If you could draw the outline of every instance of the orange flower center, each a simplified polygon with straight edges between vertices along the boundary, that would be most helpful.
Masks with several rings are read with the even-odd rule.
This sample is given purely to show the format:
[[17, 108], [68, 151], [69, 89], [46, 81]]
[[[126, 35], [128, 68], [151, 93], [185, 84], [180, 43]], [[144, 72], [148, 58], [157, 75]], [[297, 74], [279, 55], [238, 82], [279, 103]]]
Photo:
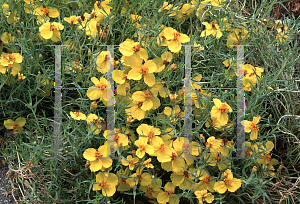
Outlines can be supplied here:
[[50, 10], [47, 8], [43, 8], [45, 9], [41, 9], [42, 14], [45, 16], [49, 16]]
[[209, 184], [210, 180], [210, 178], [211, 177], [207, 176], [202, 180], [202, 183], [207, 184]]
[[225, 103], [221, 104], [221, 105], [218, 109], [221, 113], [225, 113], [223, 112], [228, 113], [229, 111], [229, 110], [226, 104], [227, 103]]
[[145, 66], [141, 66], [140, 70], [142, 75], [144, 76], [148, 73], [149, 69]]
[[269, 163], [271, 161], [271, 157], [270, 154], [265, 154], [264, 157]]
[[98, 123], [98, 119], [94, 119], [93, 122], [97, 124]]
[[213, 21], [211, 24], [213, 30], [214, 28], [215, 30], [215, 25]]
[[11, 62], [15, 62], [15, 60], [16, 60], [14, 55], [13, 54], [9, 54], [5, 56], [6, 59]]
[[251, 129], [252, 131], [256, 131], [257, 130], [258, 132], [259, 128], [258, 125], [257, 125], [253, 123], [251, 123]]
[[147, 150], [146, 149], [145, 145], [140, 145], [140, 147], [139, 148], [143, 151]]
[[16, 130], [20, 127], [18, 123], [14, 123], [13, 128], [13, 130]]
[[115, 134], [114, 137], [115, 142], [118, 142], [119, 138], [119, 135], [117, 134]]
[[135, 52], [140, 51], [140, 45], [138, 44], [134, 46], [133, 45], [133, 49]]
[[73, 18], [69, 21], [72, 23], [70, 24], [74, 26], [76, 21], [76, 18]]
[[98, 185], [102, 188], [105, 188], [109, 185], [105, 182], [107, 181], [104, 181], [100, 184]]
[[251, 156], [252, 151], [246, 147], [246, 156]]
[[50, 31], [57, 31], [58, 29], [55, 25], [51, 24], [50, 25]]
[[107, 85], [102, 83], [98, 83], [100, 84], [97, 84], [96, 88], [97, 86], [97, 88], [102, 90], [102, 91], [107, 88]]
[[146, 192], [148, 195], [152, 195], [153, 191], [151, 188], [148, 188], [147, 187]]
[[134, 167], [135, 165], [133, 161], [131, 161], [129, 162], [129, 166], [130, 166]]
[[172, 191], [164, 191], [166, 192], [163, 192], [169, 196], [174, 195], [174, 192]]
[[127, 178], [122, 178], [120, 182], [121, 183], [126, 184], [126, 182]]
[[77, 109], [75, 115], [78, 116], [80, 115], [80, 113]]
[[149, 93], [151, 92], [147, 92], [143, 94], [145, 94], [145, 99], [148, 100], [152, 98], [151, 94]]
[[140, 174], [138, 175], [137, 175], [139, 183], [143, 182], [142, 181], [142, 175]]
[[155, 137], [155, 135], [153, 131], [150, 131], [147, 136], [151, 139]]
[[189, 173], [186, 171], [184, 171], [184, 176], [187, 178], [189, 178]]
[[222, 159], [218, 153], [217, 160], [218, 162], [222, 161]]
[[172, 153], [172, 160], [175, 160], [177, 157], [175, 153]]
[[143, 103], [142, 101], [138, 103], [139, 108], [140, 107], [144, 104]]
[[178, 32], [174, 33], [174, 40], [179, 40], [180, 34], [181, 33]]
[[165, 144], [161, 144], [158, 149], [159, 149], [159, 152], [163, 152], [165, 149]]
[[167, 65], [171, 62], [166, 61], [162, 62], [166, 65]]
[[98, 159], [104, 156], [98, 151], [96, 151], [94, 157], [98, 158]]
[[232, 182], [231, 178], [226, 178], [224, 181], [227, 187], [228, 186], [232, 184]]

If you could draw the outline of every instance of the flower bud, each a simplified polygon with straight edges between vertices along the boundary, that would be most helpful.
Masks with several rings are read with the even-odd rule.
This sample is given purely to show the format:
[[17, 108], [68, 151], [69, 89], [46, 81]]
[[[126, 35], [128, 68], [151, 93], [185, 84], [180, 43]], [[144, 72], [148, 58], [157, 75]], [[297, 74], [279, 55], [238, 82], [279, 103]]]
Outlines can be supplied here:
[[135, 157], [136, 155], [136, 150], [132, 150], [132, 157]]
[[95, 101], [91, 102], [90, 110], [91, 109], [92, 110], [96, 108], [97, 108], [97, 103], [98, 102]]
[[177, 69], [177, 65], [175, 64], [171, 64], [168, 70], [168, 71], [172, 71], [176, 69]]

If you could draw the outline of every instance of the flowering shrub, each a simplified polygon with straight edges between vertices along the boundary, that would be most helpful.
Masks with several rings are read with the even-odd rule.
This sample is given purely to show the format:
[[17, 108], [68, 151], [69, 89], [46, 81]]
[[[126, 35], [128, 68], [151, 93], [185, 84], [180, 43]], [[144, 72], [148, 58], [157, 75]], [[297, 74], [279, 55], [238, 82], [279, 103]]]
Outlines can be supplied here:
[[[214, 203], [254, 201], [261, 198], [272, 200], [266, 193], [266, 185], [273, 180], [284, 167], [275, 150], [279, 131], [278, 112], [274, 120], [267, 113], [274, 111], [268, 107], [277, 97], [274, 90], [283, 69], [272, 68], [275, 59], [264, 49], [285, 51], [282, 46], [290, 47], [295, 39], [296, 28], [288, 21], [276, 21], [264, 15], [246, 18], [238, 14], [234, 3], [225, 0], [183, 1], [178, 2], [109, 0], [101, 1], [41, 1], [23, 0], [18, 6], [14, 0], [8, 0], [2, 6], [2, 16], [7, 27], [2, 27], [0, 68], [2, 97], [6, 99], [5, 106], [17, 102], [19, 106], [4, 108], [3, 124], [6, 130], [13, 130], [15, 142], [7, 143], [8, 149], [3, 154], [7, 157], [14, 147], [23, 154], [22, 161], [35, 165], [26, 166], [31, 176], [24, 179], [43, 178], [34, 190], [32, 195], [27, 191], [21, 200], [31, 203], [36, 196], [40, 202], [64, 202], [117, 203], [134, 202], [139, 199], [153, 203]], [[185, 141], [186, 89], [184, 82], [186, 45], [191, 45], [192, 83], [191, 98], [193, 117], [192, 140], [189, 147]], [[52, 48], [46, 45], [62, 45], [62, 85], [61, 107], [52, 106], [55, 100], [51, 88], [60, 89], [60, 83], [55, 86], [54, 75], [60, 75], [55, 68], [55, 61], [59, 59]], [[245, 115], [241, 124], [237, 124], [237, 94], [236, 81], [239, 74], [244, 74]], [[110, 135], [106, 113], [109, 102], [108, 89], [114, 90], [115, 127]], [[237, 69], [237, 47], [244, 44], [261, 45], [263, 42], [265, 47], [245, 48], [245, 63], [242, 69]], [[235, 159], [239, 148], [236, 133], [236, 125], [244, 125], [243, 155], [247, 158]], [[62, 130], [60, 139], [54, 132], [58, 129], [53, 107], [62, 113]], [[114, 86], [108, 78], [110, 60], [113, 68]], [[293, 63], [287, 65], [292, 68], [296, 62], [295, 51], [289, 57]], [[16, 166], [16, 158], [9, 156], [10, 166]], [[115, 45], [113, 54], [106, 49], [106, 45]], [[53, 141], [63, 146], [57, 149], [52, 145]], [[297, 130], [292, 128], [289, 134], [295, 136]], [[185, 148], [190, 148], [191, 155], [186, 153]], [[266, 36], [273, 39], [264, 42]], [[51, 121], [55, 131], [48, 125]], [[111, 139], [114, 145], [108, 145]], [[62, 158], [56, 158], [60, 153]]]

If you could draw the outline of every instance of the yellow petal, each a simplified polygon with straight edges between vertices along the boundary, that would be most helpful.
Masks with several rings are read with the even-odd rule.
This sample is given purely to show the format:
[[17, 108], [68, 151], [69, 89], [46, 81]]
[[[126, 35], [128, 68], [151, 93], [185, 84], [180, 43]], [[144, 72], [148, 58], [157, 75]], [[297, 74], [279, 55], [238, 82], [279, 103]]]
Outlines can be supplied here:
[[140, 73], [140, 69], [133, 69], [131, 70], [130, 70], [127, 77], [128, 79], [139, 80], [142, 78], [142, 74]]
[[149, 73], [144, 76], [144, 80], [147, 85], [151, 87], [155, 84], [155, 77], [153, 73]]
[[6, 128], [7, 129], [13, 129], [14, 121], [10, 119], [9, 119], [5, 121], [4, 120], [4, 125]]
[[53, 18], [57, 18], [59, 15], [59, 11], [55, 8], [50, 8], [49, 11], [49, 17]]
[[102, 167], [102, 160], [101, 159], [97, 159], [93, 161], [91, 161], [90, 170], [93, 172], [99, 171]]
[[93, 161], [97, 159], [95, 156], [96, 150], [93, 148], [89, 148], [85, 150], [83, 154], [83, 156], [86, 160], [91, 161]]
[[20, 118], [17, 118], [15, 122], [19, 124], [20, 127], [23, 127], [25, 125], [26, 121], [26, 119], [22, 117], [18, 117]]
[[214, 186], [214, 190], [215, 190], [221, 194], [225, 193], [227, 190], [227, 189], [226, 185], [224, 181], [219, 181], [217, 182], [216, 182]]

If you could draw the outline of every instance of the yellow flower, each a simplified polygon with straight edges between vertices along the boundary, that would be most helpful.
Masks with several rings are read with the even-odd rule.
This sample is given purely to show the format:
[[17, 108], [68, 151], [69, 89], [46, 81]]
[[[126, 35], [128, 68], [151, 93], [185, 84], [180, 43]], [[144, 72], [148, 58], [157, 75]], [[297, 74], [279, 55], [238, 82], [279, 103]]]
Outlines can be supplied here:
[[1, 55], [0, 62], [1, 65], [6, 66], [13, 67], [22, 62], [23, 58], [19, 53], [14, 53], [8, 54], [3, 52]]
[[171, 148], [166, 145], [160, 137], [155, 137], [157, 138], [155, 143], [153, 145], [155, 152], [152, 156], [157, 156], [157, 160], [160, 162], [166, 162], [171, 161], [171, 158], [172, 152]]
[[216, 36], [217, 40], [218, 39], [223, 35], [220, 28], [219, 28], [218, 24], [214, 21], [213, 21], [210, 23], [204, 22], [201, 24], [205, 25], [206, 29], [203, 31], [201, 33], [200, 37], [203, 37], [211, 35]]
[[130, 186], [128, 183], [129, 172], [129, 168], [127, 167], [125, 170], [125, 171], [122, 169], [117, 172], [117, 175], [119, 175], [119, 179], [118, 183], [120, 184], [117, 189], [117, 191], [121, 191], [121, 192], [130, 190], [131, 187]]
[[184, 190], [189, 190], [191, 187], [193, 183], [194, 178], [193, 177], [194, 172], [195, 174], [196, 169], [192, 168], [188, 169], [190, 170], [185, 170], [181, 172], [177, 173], [172, 173], [170, 177], [172, 182], [175, 186], [179, 186], [180, 189]]
[[232, 112], [232, 110], [230, 106], [225, 102], [226, 103], [222, 103], [219, 99], [215, 98], [213, 99], [215, 106], [212, 107], [211, 113], [211, 117], [214, 119], [219, 121], [221, 126], [223, 126], [227, 124], [228, 120], [228, 112]]
[[203, 202], [212, 203], [212, 202], [214, 199], [214, 195], [210, 194], [212, 193], [207, 193], [207, 190], [202, 190], [200, 191], [195, 191], [195, 194], [199, 202], [199, 204], [203, 204]]
[[[48, 79], [44, 79], [40, 82], [39, 86], [40, 84], [39, 88], [42, 90], [40, 90], [40, 94], [43, 96], [50, 96], [51, 94], [51, 88], [55, 85], [53, 81], [51, 81]], [[38, 79], [40, 78], [36, 77], [37, 80], [40, 80]]]
[[157, 196], [157, 202], [160, 204], [166, 204], [168, 201], [171, 204], [178, 204], [180, 200], [180, 199], [175, 196], [175, 188], [176, 186], [171, 182], [167, 182], [164, 187], [164, 191], [160, 192]]
[[34, 10], [34, 15], [38, 15], [38, 21], [36, 22], [40, 23], [44, 21], [47, 21], [51, 19], [49, 18], [57, 18], [59, 16], [59, 12], [58, 9], [54, 8], [49, 8], [45, 7], [45, 8], [42, 6], [39, 7]]
[[94, 84], [96, 86], [89, 87], [88, 91], [87, 92], [87, 96], [88, 96], [90, 100], [95, 100], [99, 99], [102, 100], [107, 101], [107, 86], [110, 86], [109, 82], [104, 78], [102, 77], [100, 80], [100, 82], [96, 77], [92, 77], [91, 80]]
[[[226, 44], [228, 47], [234, 49], [232, 50], [236, 50], [237, 49], [237, 45], [239, 45], [244, 44], [247, 37], [247, 35], [248, 31], [245, 29], [244, 28], [240, 29], [239, 28], [235, 28], [232, 33], [229, 34], [227, 38], [227, 42]], [[235, 46], [230, 46], [233, 45]]]
[[129, 91], [130, 91], [130, 86], [129, 81], [131, 81], [127, 78], [127, 74], [124, 74], [125, 71], [119, 70], [114, 70], [114, 81], [119, 84], [117, 87], [117, 95], [126, 96], [126, 92]]
[[95, 2], [94, 4], [94, 8], [92, 12], [96, 12], [96, 18], [97, 22], [102, 23], [104, 23], [104, 18], [108, 17], [108, 16], [111, 12], [112, 7], [110, 5], [110, 1], [108, 0], [106, 0], [101, 2], [99, 1]]
[[142, 91], [137, 91], [132, 94], [132, 99], [135, 101], [142, 101], [143, 103], [141, 107], [142, 110], [146, 111], [160, 106], [160, 100], [152, 93], [155, 96], [153, 97], [149, 91], [144, 92]]
[[250, 137], [251, 140], [256, 140], [258, 135], [258, 132], [259, 128], [257, 124], [259, 122], [259, 118], [257, 117], [253, 117], [253, 121], [249, 121], [247, 120], [241, 121], [241, 124], [245, 126], [245, 132], [247, 132], [247, 133], [251, 132]]
[[15, 39], [10, 33], [4, 32], [2, 36], [1, 37], [1, 41], [4, 43], [14, 43], [16, 40]]
[[241, 180], [236, 178], [233, 178], [231, 171], [225, 171], [222, 175], [223, 178], [225, 178], [221, 181], [217, 181], [214, 186], [214, 190], [215, 190], [221, 194], [224, 194], [227, 190], [231, 192], [235, 192], [237, 189], [241, 187]]
[[88, 125], [91, 126], [92, 126], [92, 131], [94, 135], [96, 135], [100, 133], [101, 129], [104, 130], [105, 130], [105, 127], [104, 127], [106, 124], [105, 120], [101, 117], [99, 115], [99, 119], [98, 116], [95, 114], [89, 114], [87, 118], [86, 119]]
[[151, 87], [155, 84], [155, 77], [153, 73], [154, 72], [156, 71], [157, 67], [155, 63], [151, 60], [148, 60], [142, 65], [138, 68], [133, 68], [133, 69], [129, 71], [127, 79], [139, 80], [143, 77], [146, 84]]
[[126, 39], [123, 43], [120, 44], [120, 48], [119, 49], [122, 55], [124, 55], [124, 62], [127, 66], [128, 65], [135, 67], [139, 67], [142, 64], [143, 60], [147, 61], [148, 59], [147, 49], [141, 48], [141, 47], [139, 42], [134, 42], [134, 41], [130, 39]]
[[[119, 129], [115, 128], [114, 139], [114, 147], [115, 149], [113, 150], [117, 151], [117, 148], [120, 147], [127, 146], [128, 144], [128, 138], [125, 134], [121, 133], [120, 133]], [[108, 132], [109, 131], [105, 130], [103, 135], [107, 140], [107, 136]]]
[[142, 161], [142, 166], [148, 168], [154, 168], [154, 166], [149, 162], [151, 162], [151, 158], [148, 159], [143, 162]]
[[206, 148], [209, 148], [210, 152], [213, 153], [218, 152], [219, 149], [222, 143], [222, 140], [221, 139], [217, 139], [213, 136], [212, 136], [208, 138], [206, 144]]
[[142, 172], [144, 168], [143, 167], [138, 169], [137, 168], [136, 173], [132, 174], [128, 180], [128, 184], [132, 187], [134, 187], [138, 185], [139, 183], [142, 186], [148, 186], [151, 182], [152, 181], [151, 177], [149, 173], [142, 173]]
[[61, 40], [61, 35], [59, 31], [64, 29], [64, 26], [62, 24], [55, 22], [51, 23], [48, 21], [44, 23], [39, 27], [39, 29], [41, 36], [45, 39], [50, 39], [55, 42], [57, 42]]
[[121, 159], [122, 165], [127, 166], [129, 166], [129, 169], [132, 170], [134, 169], [135, 165], [139, 160], [139, 158], [135, 157], [133, 157], [130, 155], [129, 154], [125, 160], [123, 157], [122, 161]]
[[95, 172], [99, 170], [103, 167], [108, 168], [112, 165], [112, 159], [108, 157], [107, 153], [107, 149], [106, 145], [103, 145], [98, 148], [98, 151], [93, 148], [89, 148], [84, 151], [83, 156], [85, 159], [91, 162], [90, 169], [93, 172]]
[[91, 20], [86, 23], [85, 31], [87, 36], [88, 34], [89, 38], [87, 39], [95, 38], [99, 31], [98, 30], [97, 25], [97, 21], [94, 19]]
[[151, 143], [149, 144], [152, 145], [157, 142], [157, 140], [158, 136], [162, 133], [161, 132], [159, 128], [154, 128], [154, 126], [150, 126], [146, 124], [141, 124], [136, 130], [140, 137], [143, 137], [148, 139], [147, 143]]
[[[21, 82], [27, 77], [22, 74], [18, 73], [18, 76], [17, 81]], [[1, 68], [0, 67], [0, 69], [1, 69]], [[1, 72], [1, 71], [0, 70], [0, 72]]]
[[205, 4], [209, 3], [213, 6], [221, 6], [219, 5], [223, 3], [221, 2], [225, 0], [205, 0], [200, 3], [207, 3]]
[[77, 61], [67, 62], [66, 64], [66, 68], [65, 73], [71, 74], [72, 73], [76, 73], [76, 74], [80, 72], [78, 71], [83, 71], [83, 66], [80, 62], [79, 64], [79, 60], [75, 60]]
[[74, 26], [79, 23], [77, 19], [77, 18], [78, 17], [73, 15], [69, 17], [65, 17], [64, 20], [69, 23], [73, 26]]
[[212, 181], [213, 178], [209, 176], [207, 172], [205, 171], [207, 170], [202, 169], [198, 169], [197, 171], [197, 175], [200, 176], [199, 180], [201, 181], [197, 183], [193, 187], [195, 191], [200, 190], [200, 191], [203, 190], [209, 190], [211, 192], [215, 192], [215, 190], [213, 189], [216, 182], [217, 181]]
[[105, 196], [109, 197], [113, 196], [116, 191], [116, 186], [118, 183], [118, 178], [115, 174], [111, 173], [107, 176], [102, 172], [101, 172], [96, 175], [96, 184], [93, 185], [93, 191], [100, 190], [102, 190], [102, 194]]
[[169, 2], [165, 2], [164, 1], [163, 6], [162, 5], [158, 11], [159, 12], [165, 11], [164, 12], [169, 10], [172, 9], [173, 5], [168, 3]]
[[5, 122], [4, 120], [4, 125], [6, 129], [13, 129], [14, 132], [23, 131], [23, 126], [25, 125], [26, 121], [26, 119], [22, 117], [20, 117], [15, 120], [17, 121], [14, 121], [10, 119], [6, 120]]
[[183, 118], [185, 114], [183, 113], [185, 112], [180, 112], [180, 108], [179, 105], [175, 105], [175, 107], [172, 111], [172, 108], [168, 107], [165, 107], [164, 111], [164, 115], [165, 114], [171, 119], [167, 119], [170, 120], [174, 123], [176, 123], [178, 119], [179, 119]]
[[272, 160], [271, 156], [271, 152], [274, 147], [274, 143], [271, 141], [267, 141], [265, 145], [265, 146], [260, 143], [256, 143], [256, 146], [254, 148], [257, 153], [257, 155], [260, 157], [257, 160], [258, 163], [264, 165], [276, 165], [278, 162], [278, 160], [273, 158]]
[[76, 120], [86, 120], [86, 115], [80, 112], [81, 111], [77, 111], [75, 112], [70, 112], [71, 117], [75, 119]]
[[147, 144], [148, 139], [146, 138], [140, 137], [139, 139], [135, 141], [135, 144], [138, 148], [137, 152], [136, 150], [136, 154], [139, 158], [143, 158], [146, 152], [149, 154], [153, 154], [154, 152], [154, 148], [151, 146]]
[[278, 34], [277, 32], [276, 39], [281, 43], [282, 43], [286, 41], [288, 41], [292, 39], [294, 39], [288, 35], [292, 35], [291, 34], [288, 30], [288, 27], [285, 26], [283, 27], [284, 26], [280, 27], [277, 30]]
[[221, 153], [215, 152], [212, 153], [207, 153], [204, 157], [205, 161], [208, 157], [207, 163], [211, 166], [215, 166], [217, 165], [220, 171], [224, 170], [224, 169], [228, 168], [229, 164], [229, 162], [225, 160], [224, 162], [222, 158], [222, 157], [226, 159], [226, 156], [228, 156]]
[[[196, 40], [194, 43], [194, 47], [196, 47], [192, 50], [195, 51], [200, 50], [200, 51], [204, 50], [204, 47], [199, 44], [196, 43]], [[199, 79], [199, 81], [200, 81], [200, 80]]]
[[140, 186], [139, 189], [144, 192], [145, 192], [145, 194], [148, 198], [153, 199], [153, 198], [157, 198], [158, 194], [162, 192], [162, 191], [160, 187], [161, 185], [162, 187], [162, 180], [158, 178], [153, 180], [155, 180], [155, 182], [152, 180], [150, 184], [146, 186]]
[[168, 47], [171, 52], [178, 53], [181, 49], [181, 43], [185, 43], [190, 41], [190, 38], [185, 34], [180, 33], [176, 30], [171, 27], [165, 27], [159, 35], [159, 36], [161, 40], [162, 41], [166, 43]]
[[186, 170], [188, 166], [187, 165], [183, 157], [178, 157], [178, 156], [177, 152], [173, 149], [172, 150], [171, 161], [166, 162], [162, 162], [161, 165], [162, 169], [163, 169], [169, 172], [171, 171], [175, 173], [179, 173], [184, 171], [185, 168]]
[[103, 51], [99, 54], [95, 54], [96, 57], [97, 55], [96, 65], [97, 63], [97, 70], [103, 74], [107, 73], [107, 59], [108, 61], [111, 57], [110, 53], [106, 51]]
[[143, 101], [138, 101], [132, 100], [132, 102], [128, 105], [131, 106], [130, 108], [126, 109], [125, 110], [128, 115], [133, 117], [135, 119], [140, 120], [144, 118], [146, 114], [146, 111], [140, 108], [143, 106]]
[[168, 89], [167, 88], [166, 84], [163, 80], [162, 83], [160, 79], [159, 78], [156, 82], [156, 84], [152, 87], [151, 92], [154, 93], [152, 94], [157, 96], [159, 92], [159, 94], [160, 96], [164, 98], [165, 98], [170, 94], [170, 90]]

